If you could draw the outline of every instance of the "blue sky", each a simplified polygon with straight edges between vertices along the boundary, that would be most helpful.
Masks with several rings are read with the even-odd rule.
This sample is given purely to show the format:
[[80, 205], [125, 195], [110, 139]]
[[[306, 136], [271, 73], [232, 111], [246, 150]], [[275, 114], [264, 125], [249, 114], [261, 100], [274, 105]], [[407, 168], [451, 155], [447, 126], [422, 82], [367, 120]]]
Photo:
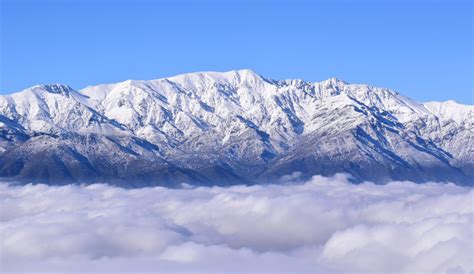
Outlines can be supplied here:
[[419, 101], [454, 99], [459, 102], [473, 104], [473, 5], [471, 0], [394, 0], [272, 1], [257, 0], [249, 1], [219, 1], [215, 0], [193, 1], [96, 0], [92, 1], [1, 0], [1, 66], [0, 93], [7, 94], [36, 84], [49, 83], [66, 83], [77, 89], [90, 85], [133, 79], [154, 79], [187, 72], [206, 70], [225, 71], [234, 69], [249, 68], [267, 77], [276, 79], [301, 78], [310, 81], [319, 81], [333, 76], [355, 83], [365, 83], [394, 89]]

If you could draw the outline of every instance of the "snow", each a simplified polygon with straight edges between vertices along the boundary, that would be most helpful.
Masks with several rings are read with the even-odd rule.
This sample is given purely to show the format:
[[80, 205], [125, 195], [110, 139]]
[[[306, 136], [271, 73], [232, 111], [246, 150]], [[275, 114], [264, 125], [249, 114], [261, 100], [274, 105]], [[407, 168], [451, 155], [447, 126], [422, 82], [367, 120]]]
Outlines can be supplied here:
[[444, 119], [450, 119], [454, 121], [459, 124], [462, 124], [469, 121], [471, 124], [474, 119], [474, 106], [470, 105], [466, 105], [460, 104], [452, 100], [444, 102], [428, 102], [423, 104], [426, 108], [439, 118]]
[[[392, 90], [363, 84], [350, 84], [334, 77], [321, 82], [312, 83], [301, 80], [274, 80], [268, 79], [250, 70], [238, 70], [226, 72], [199, 72], [152, 80], [129, 80], [118, 83], [93, 86], [77, 91], [63, 85], [36, 86], [12, 95], [0, 96], [0, 114], [19, 123], [28, 135], [38, 132], [67, 134], [71, 133], [84, 135], [93, 133], [110, 136], [133, 136], [159, 146], [169, 160], [181, 158], [187, 155], [204, 154], [207, 160], [208, 154], [216, 154], [213, 162], [231, 155], [239, 160], [246, 159], [246, 164], [261, 162], [260, 155], [279, 155], [281, 159], [296, 158], [309, 152], [302, 144], [307, 141], [310, 147], [318, 140], [326, 144], [327, 148], [313, 148], [317, 151], [331, 154], [332, 159], [349, 157], [342, 153], [362, 151], [383, 165], [388, 166], [393, 164], [381, 159], [394, 155], [415, 166], [421, 163], [432, 166], [448, 162], [452, 165], [458, 166], [474, 160], [466, 151], [474, 150], [474, 145], [471, 137], [474, 126], [473, 106], [460, 105], [452, 101], [420, 104]], [[341, 153], [334, 155], [328, 150], [343, 140], [327, 140], [341, 136], [360, 139], [344, 143]], [[435, 144], [424, 151], [415, 145], [420, 141]], [[356, 137], [363, 130], [367, 136]], [[451, 156], [440, 156], [448, 152]], [[358, 157], [350, 161], [361, 161]], [[448, 123], [453, 120], [457, 125]]]

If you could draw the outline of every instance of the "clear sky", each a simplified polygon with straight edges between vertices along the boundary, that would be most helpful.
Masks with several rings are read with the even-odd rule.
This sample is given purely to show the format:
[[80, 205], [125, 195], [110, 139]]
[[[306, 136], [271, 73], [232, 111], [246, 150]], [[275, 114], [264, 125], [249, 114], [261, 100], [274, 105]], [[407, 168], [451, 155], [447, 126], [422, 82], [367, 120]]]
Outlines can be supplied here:
[[1, 0], [1, 51], [0, 94], [12, 93], [36, 84], [51, 83], [66, 83], [77, 89], [90, 85], [134, 79], [154, 79], [189, 72], [206, 70], [221, 71], [249, 68], [267, 77], [276, 79], [299, 78], [309, 81], [319, 81], [334, 76], [353, 83], [364, 83], [391, 88], [419, 101], [442, 100], [453, 99], [461, 103], [474, 104], [473, 77], [473, 5], [471, 0], [372, 0], [352, 1], [348, 0], [300, 1], [296, 0], [278, 1], [251, 0], [245, 1], [206, 0], [202, 1], [89, 0]]

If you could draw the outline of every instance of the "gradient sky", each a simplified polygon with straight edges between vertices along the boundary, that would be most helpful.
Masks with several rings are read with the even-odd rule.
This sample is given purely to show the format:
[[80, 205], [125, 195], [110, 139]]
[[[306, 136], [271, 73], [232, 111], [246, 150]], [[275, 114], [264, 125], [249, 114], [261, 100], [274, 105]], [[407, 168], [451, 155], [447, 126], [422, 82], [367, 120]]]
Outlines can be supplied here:
[[267, 77], [276, 79], [299, 78], [309, 81], [319, 81], [334, 76], [353, 83], [365, 83], [394, 89], [418, 101], [443, 100], [453, 99], [466, 104], [474, 104], [473, 77], [473, 5], [471, 0], [386, 0], [268, 1], [261, 0], [235, 1], [212, 0], [196, 1], [156, 1], [134, 0], [123, 1], [100, 0], [93, 1], [53, 0], [1, 0], [1, 51], [0, 94], [12, 93], [36, 84], [51, 83], [66, 83], [77, 89], [90, 85], [134, 79], [152, 79], [170, 76], [181, 73], [206, 70], [221, 71], [249, 68]]

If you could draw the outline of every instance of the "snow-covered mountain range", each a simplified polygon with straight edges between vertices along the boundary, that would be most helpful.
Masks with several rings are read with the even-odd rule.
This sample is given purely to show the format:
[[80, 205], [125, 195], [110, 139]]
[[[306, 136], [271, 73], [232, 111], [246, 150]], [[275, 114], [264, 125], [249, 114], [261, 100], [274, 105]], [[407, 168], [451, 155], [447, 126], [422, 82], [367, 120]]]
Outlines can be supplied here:
[[419, 182], [431, 181], [451, 181], [461, 184], [474, 185], [474, 106], [459, 104], [453, 101], [420, 104], [391, 90], [368, 85], [350, 84], [335, 78], [315, 83], [298, 80], [273, 80], [265, 78], [248, 69], [222, 73], [214, 72], [190, 73], [162, 79], [146, 81], [130, 81], [89, 87], [77, 91], [66, 85], [46, 85], [36, 86], [17, 93], [0, 97], [0, 176], [26, 182], [44, 182], [55, 184], [74, 182], [108, 182], [126, 186], [161, 185], [174, 186], [181, 183], [200, 184], [221, 184], [276, 182], [285, 175], [298, 174], [304, 178], [317, 174], [328, 175], [340, 172], [350, 173], [355, 181], [370, 180], [377, 182], [406, 179]]

